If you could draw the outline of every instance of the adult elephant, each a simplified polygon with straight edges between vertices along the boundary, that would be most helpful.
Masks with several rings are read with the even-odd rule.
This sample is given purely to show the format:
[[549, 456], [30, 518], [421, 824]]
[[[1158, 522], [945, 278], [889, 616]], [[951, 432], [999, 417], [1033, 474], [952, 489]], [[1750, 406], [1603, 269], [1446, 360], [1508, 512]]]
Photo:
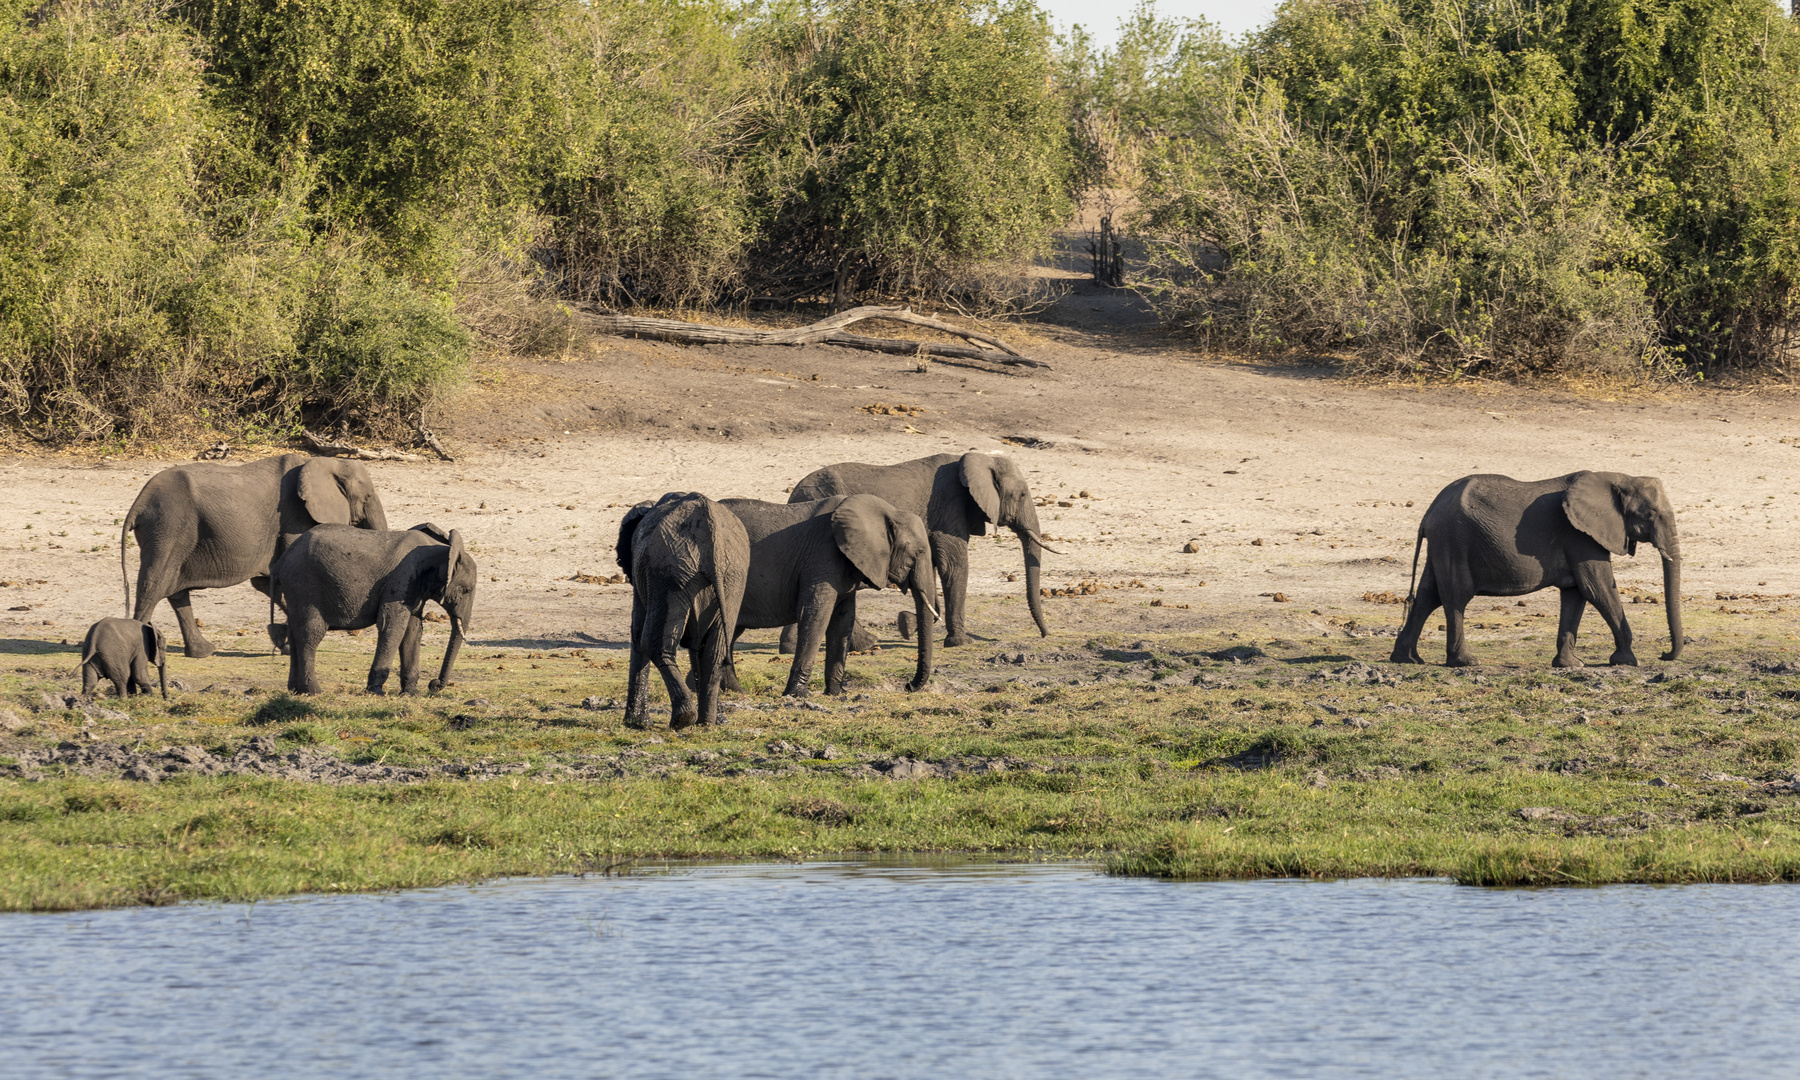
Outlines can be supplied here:
[[[925, 524], [917, 515], [898, 509], [871, 495], [854, 495], [786, 505], [742, 498], [721, 501], [744, 526], [750, 543], [750, 564], [736, 626], [739, 631], [797, 624], [799, 641], [784, 694], [806, 697], [811, 670], [822, 639], [826, 647], [826, 692], [833, 695], [843, 692], [856, 589], [895, 586], [912, 594], [920, 627], [915, 675], [906, 688], [915, 692], [930, 683], [934, 653], [929, 629], [937, 616], [930, 602], [937, 589]], [[723, 675], [726, 689], [740, 689], [733, 666]]]
[[[1649, 542], [1661, 552], [1665, 605], [1672, 645], [1662, 660], [1678, 659], [1684, 644], [1680, 607], [1680, 553], [1673, 509], [1658, 478], [1586, 471], [1530, 483], [1496, 475], [1472, 475], [1453, 482], [1438, 495], [1420, 521], [1413, 568], [1418, 587], [1390, 660], [1419, 664], [1418, 641], [1428, 618], [1440, 605], [1445, 612], [1449, 666], [1475, 665], [1464, 635], [1464, 609], [1474, 596], [1517, 596], [1553, 586], [1561, 590], [1561, 614], [1554, 665], [1558, 667], [1582, 667], [1574, 651], [1577, 631], [1587, 603], [1593, 604], [1614, 634], [1613, 665], [1638, 664], [1611, 565], [1611, 555], [1635, 555], [1638, 542]], [[1423, 575], [1418, 574], [1418, 546], [1430, 543]]]
[[[366, 469], [356, 461], [286, 454], [235, 466], [199, 462], [161, 470], [144, 485], [124, 520], [121, 536], [121, 571], [125, 581], [126, 606], [136, 620], [146, 623], [157, 605], [167, 598], [181, 628], [186, 656], [196, 658], [212, 655], [216, 647], [202, 636], [191, 608], [191, 590], [230, 587], [247, 581], [267, 595], [270, 567], [296, 539], [317, 524], [330, 523], [386, 531], [385, 512]], [[126, 561], [126, 537], [134, 534], [141, 552], [136, 600], [133, 605]], [[271, 637], [278, 648], [286, 648], [283, 634], [271, 628]]]
[[[969, 536], [985, 536], [987, 524], [1012, 530], [1022, 542], [1028, 608], [1041, 635], [1048, 636], [1040, 590], [1042, 541], [1034, 500], [1024, 477], [1014, 462], [1001, 456], [972, 452], [961, 455], [943, 454], [887, 466], [843, 462], [817, 470], [796, 484], [788, 501], [796, 503], [852, 494], [870, 494], [924, 519], [928, 530], [934, 567], [942, 583], [947, 648], [971, 643], [965, 624]], [[865, 650], [874, 643], [859, 626], [859, 638], [852, 647]], [[784, 635], [784, 646], [792, 636]]]
[[[671, 700], [671, 729], [718, 722], [718, 696], [743, 597], [751, 547], [743, 524], [729, 509], [697, 493], [670, 492], [657, 501], [636, 504], [621, 521], [616, 548], [616, 560], [632, 583], [631, 641], [625, 727], [649, 729], [647, 668], [653, 664], [662, 676]], [[676, 666], [677, 645], [688, 640], [698, 703], [684, 684]]]

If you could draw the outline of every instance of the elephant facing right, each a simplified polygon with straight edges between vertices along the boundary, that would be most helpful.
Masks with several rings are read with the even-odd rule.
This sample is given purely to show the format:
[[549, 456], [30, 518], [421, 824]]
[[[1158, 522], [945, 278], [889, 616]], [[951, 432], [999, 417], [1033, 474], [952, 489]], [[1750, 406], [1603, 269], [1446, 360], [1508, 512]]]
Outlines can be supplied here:
[[[1632, 638], [1612, 571], [1611, 555], [1635, 555], [1638, 542], [1649, 542], [1661, 552], [1665, 603], [1672, 645], [1662, 660], [1678, 659], [1684, 643], [1680, 609], [1680, 552], [1672, 506], [1658, 478], [1584, 471], [1530, 483], [1495, 474], [1472, 475], [1453, 482], [1441, 491], [1421, 519], [1413, 566], [1417, 592], [1409, 591], [1409, 612], [1390, 659], [1397, 663], [1421, 663], [1417, 645], [1428, 618], [1439, 607], [1444, 608], [1449, 666], [1474, 665], [1464, 632], [1464, 610], [1475, 596], [1518, 596], [1553, 586], [1562, 592], [1555, 667], [1582, 667], [1575, 653], [1576, 634], [1587, 603], [1593, 604], [1614, 635], [1613, 665], [1637, 665]], [[1423, 575], [1418, 572], [1419, 545], [1429, 544]]]

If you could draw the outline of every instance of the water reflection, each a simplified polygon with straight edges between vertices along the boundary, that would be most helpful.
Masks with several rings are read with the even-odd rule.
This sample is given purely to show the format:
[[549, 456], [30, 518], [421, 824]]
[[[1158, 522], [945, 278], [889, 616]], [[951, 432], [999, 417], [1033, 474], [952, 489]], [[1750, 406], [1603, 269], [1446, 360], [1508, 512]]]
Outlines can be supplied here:
[[993, 1076], [1592, 1075], [1792, 1073], [1800, 1001], [1800, 950], [1793, 933], [1800, 892], [1785, 886], [1620, 887], [1588, 890], [1482, 891], [1429, 880], [1170, 884], [1102, 877], [1091, 866], [947, 860], [665, 867], [623, 878], [527, 880], [399, 894], [0, 918], [0, 1059], [8, 1076], [475, 1075]]

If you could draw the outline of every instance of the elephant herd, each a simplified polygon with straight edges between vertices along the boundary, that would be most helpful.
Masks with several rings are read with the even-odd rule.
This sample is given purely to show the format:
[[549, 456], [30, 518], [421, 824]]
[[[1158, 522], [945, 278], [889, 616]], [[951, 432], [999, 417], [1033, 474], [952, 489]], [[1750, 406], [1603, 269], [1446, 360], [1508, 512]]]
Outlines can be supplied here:
[[[795, 653], [784, 692], [804, 697], [820, 643], [824, 643], [826, 692], [842, 693], [847, 655], [872, 645], [855, 620], [857, 590], [895, 587], [913, 598], [918, 663], [907, 689], [921, 690], [933, 675], [935, 622], [945, 623], [945, 647], [967, 644], [968, 541], [991, 526], [1010, 530], [1021, 540], [1029, 614], [1046, 636], [1039, 575], [1044, 545], [1033, 496], [1021, 470], [1005, 456], [971, 452], [883, 465], [844, 463], [821, 468], [795, 483], [786, 504], [673, 492], [630, 508], [620, 524], [615, 554], [633, 589], [626, 724], [648, 728], [648, 668], [655, 666], [670, 694], [672, 727], [717, 721], [720, 692], [738, 689], [732, 642], [746, 629], [783, 628], [783, 650]], [[237, 466], [197, 463], [167, 469], [148, 480], [124, 520], [120, 552], [131, 619], [104, 619], [91, 628], [81, 656], [86, 692], [103, 676], [121, 693], [150, 691], [148, 667], [164, 671], [165, 649], [148, 616], [166, 599], [174, 610], [190, 658], [212, 654], [191, 609], [191, 591], [249, 583], [270, 597], [270, 638], [290, 659], [289, 690], [316, 694], [315, 654], [326, 630], [377, 627], [377, 647], [366, 688], [382, 693], [397, 655], [402, 692], [417, 693], [424, 605], [438, 603], [450, 617], [451, 635], [433, 691], [447, 684], [472, 618], [477, 567], [459, 532], [427, 524], [391, 531], [368, 471], [354, 461], [287, 454]], [[1579, 667], [1574, 648], [1580, 619], [1591, 602], [1614, 633], [1613, 665], [1637, 663], [1610, 561], [1647, 541], [1661, 552], [1671, 660], [1681, 654], [1680, 553], [1672, 507], [1658, 479], [1587, 471], [1531, 483], [1489, 474], [1461, 478], [1443, 489], [1424, 514], [1417, 532], [1407, 616], [1390, 659], [1418, 664], [1418, 641], [1432, 612], [1444, 609], [1449, 665], [1474, 664], [1464, 633], [1464, 610], [1475, 596], [1517, 596], [1555, 586], [1563, 598], [1554, 664]], [[124, 558], [132, 535], [141, 553], [134, 605]], [[691, 658], [686, 679], [676, 664], [683, 647]]]

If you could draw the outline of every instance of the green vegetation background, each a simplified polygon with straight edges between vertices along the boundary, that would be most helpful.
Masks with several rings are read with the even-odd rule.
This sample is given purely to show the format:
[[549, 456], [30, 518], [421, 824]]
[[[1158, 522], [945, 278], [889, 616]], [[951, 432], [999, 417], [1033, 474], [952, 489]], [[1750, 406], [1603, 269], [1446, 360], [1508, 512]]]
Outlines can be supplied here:
[[1174, 326], [1233, 348], [1325, 349], [1365, 366], [1446, 373], [1597, 370], [1659, 377], [1786, 364], [1800, 246], [1795, 175], [1800, 35], [1769, 0], [1290, 1], [1263, 32], [1228, 43], [1206, 24], [1135, 12], [1114, 49], [1098, 53], [1080, 31], [1061, 39], [1031, 0], [845, 0], [835, 3], [733, 3], [722, 0], [204, 0], [170, 7], [133, 0], [0, 1], [0, 420], [45, 441], [133, 435], [192, 420], [286, 431], [301, 423], [393, 428], [457, 387], [474, 349], [553, 350], [569, 339], [566, 304], [716, 306], [881, 294], [986, 300], [982, 268], [1041, 255], [1084, 192], [1129, 189], [1165, 314]]

